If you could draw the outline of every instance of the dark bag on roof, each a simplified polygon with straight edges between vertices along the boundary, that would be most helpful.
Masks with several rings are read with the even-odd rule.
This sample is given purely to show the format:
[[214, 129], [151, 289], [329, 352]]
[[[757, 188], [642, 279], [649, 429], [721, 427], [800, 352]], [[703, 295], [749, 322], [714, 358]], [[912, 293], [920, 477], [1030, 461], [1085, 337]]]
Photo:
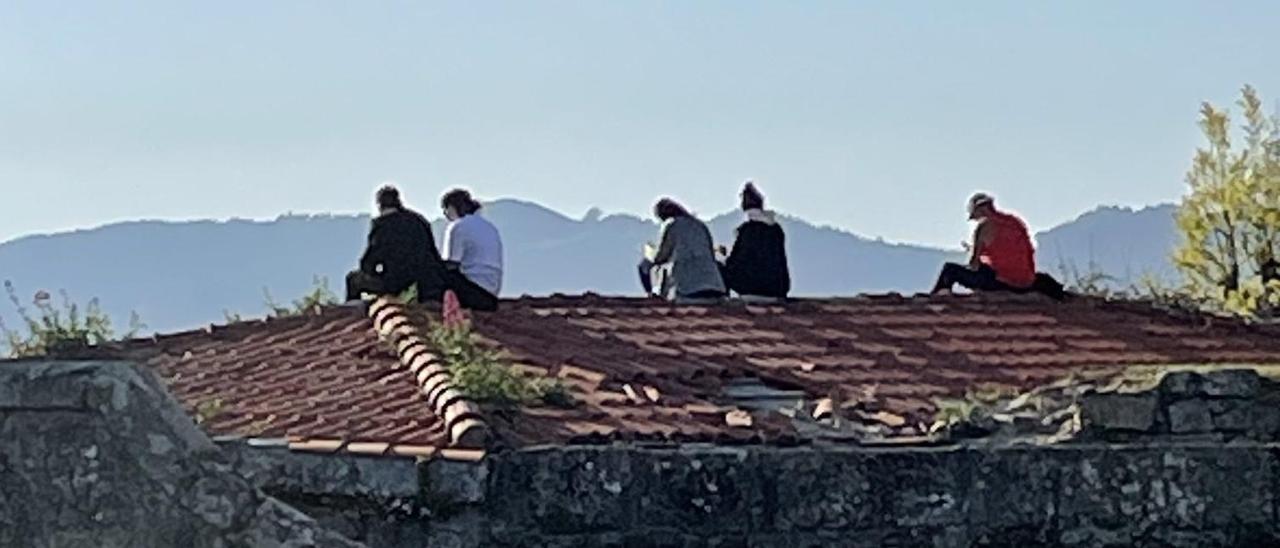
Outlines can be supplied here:
[[1045, 295], [1059, 302], [1066, 300], [1066, 292], [1064, 286], [1049, 274], [1040, 272], [1036, 274], [1035, 279], [1031, 287], [1031, 291]]

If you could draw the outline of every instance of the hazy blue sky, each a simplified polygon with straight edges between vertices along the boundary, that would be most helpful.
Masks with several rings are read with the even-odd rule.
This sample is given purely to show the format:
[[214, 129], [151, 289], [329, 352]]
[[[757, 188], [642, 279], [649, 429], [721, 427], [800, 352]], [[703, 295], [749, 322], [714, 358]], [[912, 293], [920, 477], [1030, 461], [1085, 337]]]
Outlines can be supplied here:
[[351, 2], [63, 2], [0, 1], [0, 238], [141, 218], [272, 217], [283, 212], [366, 211], [376, 184], [399, 181], [408, 199], [433, 216], [438, 195], [449, 185], [470, 185], [480, 196], [534, 199], [576, 217], [593, 205], [611, 212], [644, 212], [659, 194], [671, 193], [707, 215], [730, 209], [742, 179], [756, 178], [777, 209], [887, 239], [953, 245], [964, 236], [963, 201], [973, 189], [989, 190], [1040, 229], [1067, 220], [1098, 204], [1142, 205], [1177, 199], [1198, 134], [1195, 121], [1200, 100], [1229, 103], [1246, 81], [1259, 87], [1270, 106], [1280, 93], [1280, 2], [1044, 2], [460, 2], [452, 4]]

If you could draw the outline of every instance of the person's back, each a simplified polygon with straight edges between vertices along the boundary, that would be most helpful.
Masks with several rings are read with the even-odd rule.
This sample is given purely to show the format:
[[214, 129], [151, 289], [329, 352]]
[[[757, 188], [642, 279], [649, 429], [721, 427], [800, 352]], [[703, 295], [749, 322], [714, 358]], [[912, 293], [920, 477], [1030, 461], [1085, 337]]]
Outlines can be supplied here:
[[997, 210], [992, 212], [983, 222], [991, 223], [989, 240], [977, 252], [982, 263], [990, 267], [995, 271], [997, 280], [1011, 287], [1018, 288], [1030, 288], [1035, 281], [1036, 272], [1034, 258], [1034, 248], [1026, 223], [1015, 215]]
[[785, 235], [781, 225], [749, 220], [738, 228], [734, 247], [725, 264], [725, 280], [730, 289], [741, 295], [785, 298], [789, 293], [791, 285], [785, 247]]
[[389, 287], [402, 290], [415, 283], [420, 284], [419, 291], [424, 293], [429, 285], [439, 284], [442, 261], [428, 222], [420, 213], [407, 209], [400, 209], [381, 216], [374, 220], [375, 229], [383, 250], [379, 259], [382, 266], [382, 275]]
[[496, 227], [478, 213], [483, 207], [466, 189], [452, 189], [441, 198], [441, 208], [449, 222], [444, 238], [445, 256], [447, 260], [446, 285], [455, 293], [463, 307], [474, 310], [497, 311], [503, 275], [503, 250], [500, 235]]
[[465, 216], [449, 224], [445, 234], [446, 250], [449, 260], [457, 262], [463, 275], [494, 295], [498, 295], [501, 289], [503, 274], [503, 248], [499, 232], [493, 224], [478, 213]]
[[389, 185], [379, 189], [375, 198], [380, 212], [371, 222], [367, 244], [359, 262], [359, 268], [347, 275], [347, 300], [359, 300], [365, 294], [399, 294], [417, 283], [419, 296], [443, 293], [444, 277], [444, 264], [437, 249], [430, 225], [421, 215], [404, 207], [397, 189]]
[[714, 254], [714, 245], [709, 229], [698, 219], [687, 215], [672, 218], [664, 223], [661, 248], [654, 262], [660, 264], [671, 263], [670, 278], [664, 288], [664, 296], [671, 298], [692, 298], [712, 296], [722, 296], [726, 292]]
[[727, 288], [743, 296], [756, 296], [776, 298], [785, 298], [791, 289], [791, 282], [786, 252], [785, 233], [773, 214], [764, 209], [764, 198], [752, 183], [747, 183], [741, 194], [742, 206], [748, 220], [738, 227], [733, 248], [726, 259], [724, 267], [724, 281]]

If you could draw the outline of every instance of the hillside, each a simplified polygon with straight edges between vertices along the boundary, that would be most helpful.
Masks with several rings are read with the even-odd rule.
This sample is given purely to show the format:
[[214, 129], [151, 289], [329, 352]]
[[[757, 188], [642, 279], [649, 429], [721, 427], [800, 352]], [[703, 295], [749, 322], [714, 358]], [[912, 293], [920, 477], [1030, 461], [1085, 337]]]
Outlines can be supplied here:
[[[367, 216], [284, 216], [272, 221], [125, 222], [89, 230], [20, 238], [0, 245], [0, 279], [13, 281], [24, 300], [38, 289], [66, 289], [77, 301], [99, 296], [106, 311], [121, 322], [136, 310], [151, 329], [166, 331], [221, 321], [226, 311], [252, 316], [264, 313], [264, 288], [282, 302], [303, 294], [316, 276], [328, 277], [332, 291], [340, 293], [344, 273], [353, 266], [361, 250], [369, 220]], [[657, 225], [628, 215], [601, 216], [595, 211], [578, 220], [525, 201], [503, 200], [488, 205], [487, 214], [503, 232], [507, 253], [506, 295], [595, 292], [605, 294], [638, 294], [635, 268], [641, 244], [654, 238]], [[874, 291], [925, 291], [950, 252], [926, 247], [887, 243], [787, 217], [790, 254], [797, 295], [832, 295]], [[1136, 211], [1105, 207], [1040, 235], [1042, 268], [1057, 273], [1058, 255], [1087, 266], [1090, 255], [1108, 272], [1135, 272], [1163, 266], [1162, 252], [1173, 239], [1168, 205]], [[708, 222], [719, 241], [729, 241], [740, 216], [736, 213], [715, 217]], [[12, 306], [2, 306], [0, 317], [13, 321]]]
[[1099, 270], [1116, 278], [1116, 283], [1123, 285], [1136, 281], [1146, 273], [1167, 280], [1172, 279], [1177, 275], [1169, 258], [1178, 242], [1174, 216], [1176, 205], [1164, 204], [1136, 210], [1118, 207], [1101, 207], [1084, 214], [1072, 221], [1038, 234], [1038, 258], [1042, 268], [1057, 273], [1061, 263], [1073, 264], [1083, 273], [1088, 271], [1091, 262], [1097, 265]]

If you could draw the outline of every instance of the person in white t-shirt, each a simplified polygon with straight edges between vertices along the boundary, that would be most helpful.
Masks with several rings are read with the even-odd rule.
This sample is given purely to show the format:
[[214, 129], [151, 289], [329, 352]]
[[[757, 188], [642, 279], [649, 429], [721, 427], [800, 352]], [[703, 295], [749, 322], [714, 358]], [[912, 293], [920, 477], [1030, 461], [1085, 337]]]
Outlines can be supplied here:
[[503, 274], [503, 252], [501, 238], [497, 228], [480, 214], [481, 204], [475, 200], [467, 190], [455, 189], [446, 193], [441, 200], [441, 207], [449, 223], [444, 232], [443, 256], [449, 269], [446, 278], [447, 286], [454, 291], [463, 307], [476, 310], [492, 311], [497, 309]]

